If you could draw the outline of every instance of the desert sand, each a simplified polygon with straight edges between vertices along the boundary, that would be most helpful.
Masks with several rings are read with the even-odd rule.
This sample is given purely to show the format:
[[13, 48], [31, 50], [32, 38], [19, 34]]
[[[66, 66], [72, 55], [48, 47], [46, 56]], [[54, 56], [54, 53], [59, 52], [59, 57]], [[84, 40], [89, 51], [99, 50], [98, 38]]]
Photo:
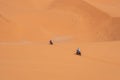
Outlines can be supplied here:
[[[120, 80], [120, 40], [120, 21], [119, 0], [79, 0], [16, 0], [0, 0], [0, 80]], [[82, 56], [75, 55], [76, 49], [80, 48]], [[55, 45], [49, 45], [49, 40], [52, 39]]]

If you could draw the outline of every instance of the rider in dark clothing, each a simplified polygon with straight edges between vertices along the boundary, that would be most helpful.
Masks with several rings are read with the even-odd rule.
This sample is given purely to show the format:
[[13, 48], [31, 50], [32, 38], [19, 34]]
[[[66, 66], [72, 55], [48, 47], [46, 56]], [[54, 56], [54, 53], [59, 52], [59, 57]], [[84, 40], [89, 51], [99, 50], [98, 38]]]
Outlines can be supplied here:
[[49, 42], [50, 45], [53, 45], [53, 41], [51, 39]]
[[76, 55], [80, 55], [81, 57], [81, 53], [79, 47], [76, 51]]

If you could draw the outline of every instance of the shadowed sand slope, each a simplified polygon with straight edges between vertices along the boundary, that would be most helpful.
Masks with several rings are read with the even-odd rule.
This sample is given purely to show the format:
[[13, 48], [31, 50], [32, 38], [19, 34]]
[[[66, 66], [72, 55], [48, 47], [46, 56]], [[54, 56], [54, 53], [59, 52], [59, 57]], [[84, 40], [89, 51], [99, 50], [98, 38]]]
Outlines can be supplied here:
[[107, 32], [110, 39], [111, 40], [119, 40], [120, 39], [119, 34], [120, 36], [120, 17], [114, 17], [111, 22], [108, 26], [108, 29], [105, 31]]
[[106, 0], [96, 0], [98, 1], [94, 0], [83, 0], [90, 4], [96, 7], [102, 11], [103, 11], [113, 17], [120, 17], [120, 11], [119, 10], [120, 6], [119, 2], [120, 4], [120, 0], [108, 0], [110, 1]]

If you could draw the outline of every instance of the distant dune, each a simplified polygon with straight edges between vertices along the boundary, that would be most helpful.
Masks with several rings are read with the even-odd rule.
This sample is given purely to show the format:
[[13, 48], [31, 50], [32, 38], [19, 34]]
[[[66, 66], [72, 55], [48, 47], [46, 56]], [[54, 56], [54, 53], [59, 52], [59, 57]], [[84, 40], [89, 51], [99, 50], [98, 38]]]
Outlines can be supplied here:
[[[120, 22], [119, 18], [116, 17], [116, 18], [109, 16], [110, 15], [106, 13], [97, 7], [95, 7], [95, 6], [85, 2], [86, 1], [78, 0], [49, 0], [46, 2], [41, 2], [41, 4], [43, 3], [46, 5], [40, 5], [42, 6], [37, 5], [37, 1], [34, 1], [33, 3], [29, 1], [23, 1], [17, 2], [13, 0], [11, 3], [13, 4], [11, 4], [6, 1], [1, 1], [1, 14], [2, 12], [5, 16], [7, 18], [12, 22], [15, 27], [12, 29], [12, 33], [16, 32], [19, 27], [19, 32], [18, 35], [23, 36], [21, 38], [21, 39], [25, 39], [27, 40], [34, 41], [42, 39], [46, 39], [39, 36], [45, 36], [49, 35], [49, 39], [50, 37], [55, 38], [53, 37], [58, 36], [67, 35], [72, 36], [76, 39], [78, 39], [82, 42], [107, 41], [113, 41], [120, 40], [119, 34], [120, 36], [120, 30], [118, 26], [120, 25], [119, 20]], [[8, 39], [7, 36], [13, 36], [15, 37], [13, 38], [17, 38], [17, 35], [2, 33], [6, 35], [6, 40]], [[12, 24], [8, 25], [8, 23], [4, 23], [4, 25], [10, 26]], [[1, 37], [1, 41], [3, 38], [4, 37]], [[20, 26], [18, 27], [17, 25], [16, 27], [16, 24]], [[35, 6], [34, 4], [36, 4], [36, 8]], [[11, 41], [12, 39], [13, 37], [11, 37]]]
[[[119, 40], [120, 38], [118, 35], [120, 35], [119, 32], [119, 30], [117, 26], [112, 27], [108, 26], [114, 22], [114, 19], [108, 14], [96, 7], [91, 5], [91, 4], [86, 3], [85, 1], [77, 0], [69, 0], [69, 2], [65, 0], [57, 0], [51, 5], [51, 9], [57, 10], [61, 10], [65, 12], [63, 13], [73, 13], [77, 15], [78, 23], [77, 25], [73, 25], [73, 27], [77, 26], [78, 29], [76, 30], [77, 34], [75, 34], [80, 36], [83, 40], [84, 41], [108, 41]], [[112, 35], [113, 33], [113, 36], [110, 36], [110, 34]], [[119, 24], [118, 22], [117, 25]], [[119, 33], [117, 34], [114, 33]], [[118, 30], [115, 30], [116, 29]], [[118, 38], [115, 38], [116, 37]]]
[[96, 0], [98, 1], [94, 0], [83, 0], [86, 2], [94, 6], [104, 12], [108, 14], [113, 17], [120, 17], [120, 10], [119, 12], [120, 4], [119, 6], [120, 0], [108, 0], [110, 1], [106, 0]]

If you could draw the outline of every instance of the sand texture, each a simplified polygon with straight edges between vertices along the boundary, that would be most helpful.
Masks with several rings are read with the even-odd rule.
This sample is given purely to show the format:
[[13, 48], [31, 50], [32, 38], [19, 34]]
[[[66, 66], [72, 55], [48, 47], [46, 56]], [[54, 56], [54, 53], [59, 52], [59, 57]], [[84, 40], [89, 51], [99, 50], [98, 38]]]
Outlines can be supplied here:
[[[120, 80], [120, 9], [120, 0], [0, 0], [0, 80]], [[75, 55], [76, 49], [80, 48], [82, 56]], [[49, 39], [53, 40], [54, 45], [49, 45]]]

